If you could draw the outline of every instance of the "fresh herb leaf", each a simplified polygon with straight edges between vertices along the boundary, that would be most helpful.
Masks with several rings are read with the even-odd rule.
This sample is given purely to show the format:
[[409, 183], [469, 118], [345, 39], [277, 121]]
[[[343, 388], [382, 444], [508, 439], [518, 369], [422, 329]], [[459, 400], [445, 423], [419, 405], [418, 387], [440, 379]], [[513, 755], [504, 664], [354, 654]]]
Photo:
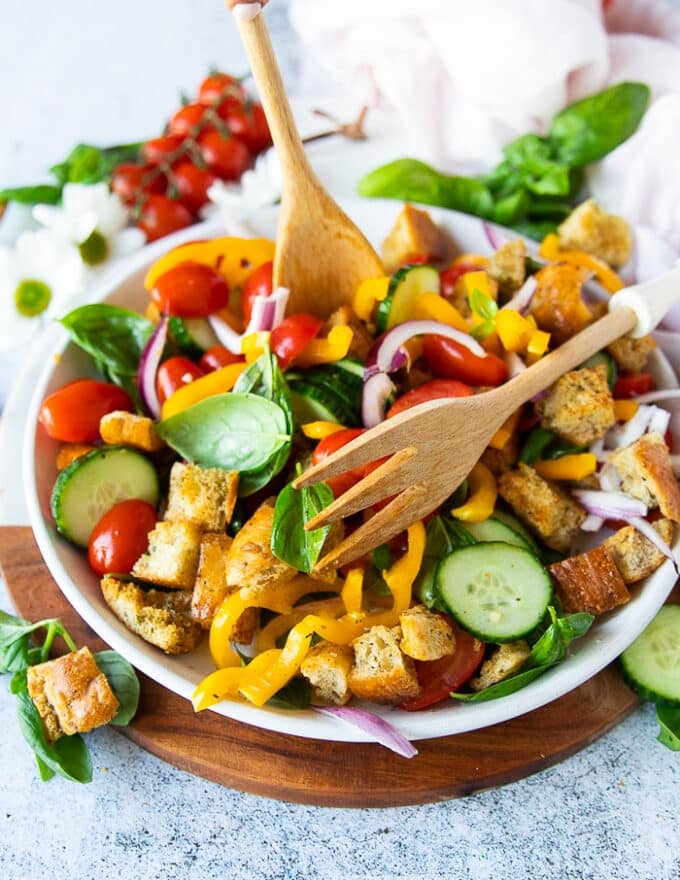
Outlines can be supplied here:
[[296, 677], [291, 680], [267, 701], [266, 705], [275, 708], [289, 710], [307, 709], [310, 704], [311, 700], [311, 687], [308, 681], [301, 677]]
[[102, 148], [88, 144], [78, 144], [71, 152], [64, 161], [53, 166], [50, 170], [57, 180], [63, 185], [69, 182], [87, 184], [92, 184], [108, 180], [116, 167], [120, 164], [126, 162], [135, 162], [138, 157], [141, 143], [133, 143]]
[[480, 321], [473, 326], [471, 332], [475, 339], [480, 340], [486, 339], [490, 334], [494, 332], [496, 317], [498, 313], [498, 306], [492, 298], [476, 288], [474, 288], [469, 297], [469, 305], [472, 312]]
[[325, 483], [319, 483], [296, 490], [291, 483], [284, 487], [277, 497], [274, 510], [274, 521], [271, 539], [271, 549], [275, 556], [302, 572], [311, 573], [319, 557], [331, 527], [327, 526], [308, 531], [303, 526], [333, 501], [333, 493]]
[[[47, 619], [35, 622], [30, 622], [0, 611], [0, 673], [15, 672], [24, 669], [33, 662], [41, 662], [46, 660], [53, 641], [57, 636], [61, 635], [67, 643], [70, 648], [74, 648], [71, 638], [61, 623], [58, 619]], [[30, 635], [37, 630], [45, 628], [47, 632], [42, 647], [34, 650], [30, 649]]]
[[669, 706], [665, 705], [657, 705], [657, 717], [660, 727], [660, 731], [657, 738], [659, 742], [674, 751], [680, 751], [680, 707]]
[[473, 693], [452, 693], [451, 697], [462, 702], [482, 702], [510, 695], [518, 691], [532, 682], [536, 679], [544, 672], [546, 667], [536, 667], [520, 672], [481, 691]]
[[58, 203], [61, 197], [61, 187], [47, 184], [39, 184], [12, 188], [0, 189], [0, 203], [14, 202], [27, 205], [42, 204], [54, 204]]
[[117, 714], [110, 723], [117, 726], [124, 726], [130, 723], [137, 711], [140, 693], [140, 685], [136, 674], [131, 664], [115, 651], [109, 650], [96, 652], [93, 656], [98, 667], [108, 680], [109, 684], [120, 704]]

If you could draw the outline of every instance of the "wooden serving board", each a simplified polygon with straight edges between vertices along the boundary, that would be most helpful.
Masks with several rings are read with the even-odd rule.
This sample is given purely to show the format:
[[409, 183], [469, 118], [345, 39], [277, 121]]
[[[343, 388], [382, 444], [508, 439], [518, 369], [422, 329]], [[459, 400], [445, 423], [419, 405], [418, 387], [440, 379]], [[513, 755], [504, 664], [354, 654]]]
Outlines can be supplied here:
[[[407, 761], [378, 745], [328, 742], [279, 734], [235, 722], [208, 711], [195, 715], [190, 703], [142, 675], [140, 710], [131, 725], [120, 731], [144, 749], [179, 768], [234, 789], [276, 799], [314, 805], [341, 807], [388, 807], [436, 802], [512, 782], [556, 763], [580, 750], [619, 723], [639, 702], [611, 666], [571, 693], [529, 714], [478, 731], [418, 742], [419, 755]], [[29, 620], [60, 616], [77, 643], [100, 651], [105, 645], [65, 600], [45, 566], [29, 527], [0, 527], [0, 565], [11, 596], [19, 613]]]

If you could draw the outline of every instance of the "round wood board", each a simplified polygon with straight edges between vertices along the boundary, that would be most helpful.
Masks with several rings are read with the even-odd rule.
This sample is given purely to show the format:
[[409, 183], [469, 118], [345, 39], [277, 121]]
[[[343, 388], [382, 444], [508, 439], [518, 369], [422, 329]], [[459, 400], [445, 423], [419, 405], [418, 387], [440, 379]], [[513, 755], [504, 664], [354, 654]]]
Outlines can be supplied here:
[[[143, 748], [178, 768], [235, 789], [277, 799], [313, 805], [343, 807], [388, 807], [436, 802], [512, 782], [556, 763], [580, 750], [619, 723], [639, 702], [613, 667], [609, 667], [574, 691], [533, 712], [495, 726], [463, 734], [418, 742], [419, 755], [407, 761], [378, 745], [329, 742], [283, 735], [235, 722], [208, 711], [195, 715], [190, 703], [143, 676], [139, 711], [131, 726], [120, 731]], [[45, 566], [29, 527], [0, 527], [0, 566], [18, 613], [30, 620], [59, 616], [77, 643], [99, 650], [106, 646], [66, 601]]]

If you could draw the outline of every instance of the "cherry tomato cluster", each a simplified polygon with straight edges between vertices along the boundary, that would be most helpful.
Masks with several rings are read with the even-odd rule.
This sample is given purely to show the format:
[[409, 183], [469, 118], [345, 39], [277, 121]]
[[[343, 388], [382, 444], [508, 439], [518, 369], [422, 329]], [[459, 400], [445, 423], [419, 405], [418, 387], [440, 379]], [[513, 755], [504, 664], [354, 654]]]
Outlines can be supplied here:
[[215, 180], [237, 181], [252, 164], [256, 156], [271, 145], [271, 138], [262, 106], [249, 98], [239, 79], [224, 73], [217, 73], [209, 76], [201, 83], [196, 100], [179, 108], [170, 119], [163, 135], [149, 140], [142, 145], [138, 163], [123, 163], [114, 170], [110, 187], [132, 211], [138, 226], [145, 232], [149, 242], [193, 224], [201, 208], [208, 200], [207, 191]]

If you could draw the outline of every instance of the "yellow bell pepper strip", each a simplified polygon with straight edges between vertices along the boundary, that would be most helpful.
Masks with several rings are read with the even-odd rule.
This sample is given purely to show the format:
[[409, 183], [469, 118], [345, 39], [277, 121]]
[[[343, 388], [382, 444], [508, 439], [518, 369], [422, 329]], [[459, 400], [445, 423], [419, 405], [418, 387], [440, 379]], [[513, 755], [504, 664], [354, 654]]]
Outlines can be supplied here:
[[526, 361], [528, 366], [530, 366], [542, 357], [548, 350], [550, 339], [550, 333], [541, 330], [535, 329], [532, 333], [527, 346], [526, 353]]
[[323, 439], [333, 434], [346, 429], [342, 424], [319, 420], [301, 425], [301, 429], [304, 435], [311, 439]]
[[488, 257], [482, 255], [471, 253], [465, 253], [455, 258], [449, 265], [449, 268], [461, 265], [471, 265], [483, 267], [487, 267], [490, 261]]
[[167, 419], [208, 397], [227, 392], [233, 388], [238, 378], [246, 367], [246, 363], [235, 363], [215, 370], [177, 389], [163, 404], [161, 410], [161, 420]]
[[389, 275], [375, 278], [367, 279], [360, 283], [354, 296], [353, 303], [353, 309], [356, 314], [362, 321], [367, 322], [371, 320], [373, 310], [377, 302], [382, 302], [386, 297], [389, 289], [390, 279]]
[[470, 330], [469, 323], [455, 307], [442, 296], [433, 292], [427, 292], [419, 295], [414, 304], [412, 315], [413, 319], [433, 320], [438, 321], [466, 333]]
[[192, 696], [192, 703], [195, 711], [199, 712], [212, 706], [226, 699], [239, 699], [239, 688], [248, 677], [254, 677], [266, 669], [276, 658], [280, 653], [280, 649], [271, 649], [254, 657], [247, 666], [235, 666], [219, 669], [207, 676], [196, 688]]
[[560, 249], [559, 238], [555, 233], [549, 233], [543, 240], [539, 249], [539, 255], [547, 260], [568, 262], [586, 269], [593, 273], [598, 281], [604, 289], [612, 294], [625, 287], [623, 280], [603, 261], [593, 255], [583, 251], [564, 251]]
[[636, 414], [640, 404], [636, 401], [628, 399], [614, 399], [614, 413], [617, 421], [629, 421]]
[[495, 476], [485, 464], [478, 462], [473, 468], [468, 477], [469, 497], [463, 505], [451, 510], [451, 514], [456, 518], [466, 522], [482, 522], [489, 518], [493, 513], [497, 497], [497, 484]]
[[364, 571], [359, 568], [354, 568], [349, 571], [345, 580], [341, 593], [341, 598], [344, 604], [345, 610], [349, 613], [361, 613], [362, 606]]
[[515, 432], [518, 424], [522, 409], [518, 408], [497, 431], [489, 442], [489, 446], [498, 450], [502, 450], [507, 444]]
[[305, 617], [309, 614], [314, 614], [334, 618], [339, 617], [345, 610], [344, 602], [339, 596], [295, 606], [288, 614], [280, 614], [270, 620], [257, 634], [255, 642], [255, 649], [258, 655], [276, 647], [276, 642]]
[[468, 297], [476, 289], [486, 296], [495, 300], [496, 296], [489, 282], [489, 277], [486, 271], [480, 270], [481, 271], [468, 272], [461, 276], [461, 280], [463, 284], [465, 292]]
[[596, 472], [597, 462], [594, 454], [587, 452], [565, 455], [553, 460], [537, 460], [532, 464], [538, 474], [545, 479], [560, 480], [581, 480]]
[[507, 352], [524, 353], [527, 348], [534, 330], [531, 322], [516, 310], [507, 308], [499, 311], [496, 316], [495, 327], [503, 347]]
[[345, 358], [349, 351], [355, 333], [348, 325], [339, 325], [331, 328], [326, 338], [314, 338], [309, 342], [295, 359], [296, 366], [307, 367], [329, 363]]
[[245, 357], [247, 365], [252, 363], [260, 357], [264, 352], [269, 343], [270, 335], [270, 331], [257, 331], [242, 337], [241, 348], [241, 352]]
[[363, 621], [365, 630], [376, 625], [393, 626], [399, 622], [399, 616], [410, 607], [412, 596], [412, 587], [421, 566], [425, 548], [426, 534], [425, 528], [421, 520], [408, 527], [408, 551], [388, 569], [383, 572], [383, 577], [393, 597], [392, 607], [384, 612], [367, 615]]
[[223, 237], [212, 240], [188, 243], [174, 248], [154, 263], [150, 268], [144, 280], [145, 289], [151, 291], [155, 286], [157, 279], [163, 274], [180, 263], [188, 261], [193, 261], [207, 265], [214, 269], [225, 278], [231, 288], [241, 287], [250, 273], [261, 265], [273, 259], [275, 246], [273, 241], [262, 238], [251, 239], [230, 237]]
[[546, 260], [553, 261], [559, 259], [560, 249], [559, 236], [554, 233], [548, 233], [542, 241], [539, 247], [539, 256]]

